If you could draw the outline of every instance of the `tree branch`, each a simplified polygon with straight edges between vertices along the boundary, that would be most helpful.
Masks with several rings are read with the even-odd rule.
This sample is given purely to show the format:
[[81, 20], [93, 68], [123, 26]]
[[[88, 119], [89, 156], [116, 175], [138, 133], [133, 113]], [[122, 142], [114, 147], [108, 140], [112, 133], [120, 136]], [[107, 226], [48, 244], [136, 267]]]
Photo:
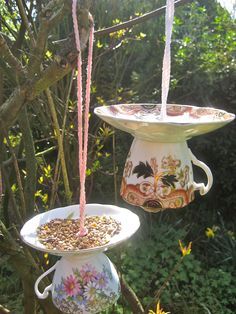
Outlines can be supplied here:
[[50, 30], [56, 26], [61, 20], [69, 10], [68, 2], [63, 2], [59, 9], [55, 13], [55, 7], [61, 4], [62, 0], [51, 0], [48, 4], [40, 13], [40, 24], [38, 33], [36, 43], [31, 52], [31, 56], [29, 66], [29, 72], [31, 76], [36, 72], [39, 73], [40, 71], [40, 66], [43, 59], [47, 42], [48, 37]]
[[21, 63], [12, 53], [6, 41], [1, 33], [0, 34], [0, 54], [6, 61], [12, 69], [12, 70], [21, 75], [25, 75], [25, 72]]
[[16, 0], [17, 4], [20, 14], [22, 20], [28, 32], [28, 33], [31, 43], [32, 48], [35, 44], [35, 41], [33, 33], [25, 11], [24, 4], [23, 6], [22, 0]]
[[8, 314], [11, 312], [9, 310], [1, 305], [0, 306], [0, 314]]
[[7, 131], [5, 134], [5, 137], [7, 141], [8, 147], [13, 159], [13, 164], [16, 176], [16, 180], [18, 185], [19, 191], [20, 204], [21, 222], [25, 219], [26, 215], [26, 207], [24, 194], [22, 182], [21, 178], [20, 171], [17, 159], [13, 148], [11, 145], [11, 143]]
[[26, 218], [33, 213], [36, 187], [37, 175], [37, 160], [36, 160], [34, 144], [32, 133], [26, 107], [24, 106], [19, 116], [19, 123], [22, 133], [22, 137], [24, 145], [25, 150], [26, 170], [26, 179], [24, 189], [25, 200], [26, 210]]
[[123, 276], [124, 275], [120, 275], [121, 289], [122, 293], [130, 305], [133, 313], [138, 314], [143, 314], [144, 312], [143, 306], [142, 305], [134, 291], [132, 289], [125, 280]]
[[29, 87], [30, 89], [31, 83], [30, 85], [26, 83], [22, 86], [20, 88], [16, 88], [9, 98], [8, 98], [0, 108], [0, 129], [6, 129], [13, 124], [21, 109], [25, 102], [26, 97]]
[[59, 124], [56, 111], [54, 102], [49, 88], [46, 89], [46, 94], [48, 101], [48, 103], [53, 122], [55, 135], [57, 139], [58, 145], [59, 154], [61, 163], [63, 179], [65, 190], [66, 199], [68, 204], [70, 204], [72, 194], [70, 188], [68, 177], [66, 165], [65, 158], [63, 143], [63, 138], [61, 133]]
[[[166, 8], [166, 6], [162, 6], [162, 7], [142, 15], [142, 16], [137, 17], [130, 20], [117, 25], [112, 26], [107, 28], [95, 31], [95, 36], [101, 36], [115, 32], [127, 28], [129, 28], [137, 24], [143, 23], [144, 22], [150, 19], [161, 15]], [[178, 0], [176, 1], [175, 2], [175, 7], [177, 7], [184, 4], [193, 2], [195, 0]]]

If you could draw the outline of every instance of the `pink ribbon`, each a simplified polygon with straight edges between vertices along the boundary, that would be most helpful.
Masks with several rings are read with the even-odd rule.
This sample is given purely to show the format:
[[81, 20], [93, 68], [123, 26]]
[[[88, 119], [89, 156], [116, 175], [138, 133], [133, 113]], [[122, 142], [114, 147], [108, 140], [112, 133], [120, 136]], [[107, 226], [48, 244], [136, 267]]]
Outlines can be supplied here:
[[169, 89], [170, 82], [171, 64], [171, 40], [172, 32], [174, 17], [174, 0], [167, 0], [166, 3], [165, 27], [165, 33], [166, 39], [164, 53], [163, 61], [162, 74], [162, 99], [161, 114], [161, 118], [162, 120], [166, 118], [166, 108], [167, 100]]

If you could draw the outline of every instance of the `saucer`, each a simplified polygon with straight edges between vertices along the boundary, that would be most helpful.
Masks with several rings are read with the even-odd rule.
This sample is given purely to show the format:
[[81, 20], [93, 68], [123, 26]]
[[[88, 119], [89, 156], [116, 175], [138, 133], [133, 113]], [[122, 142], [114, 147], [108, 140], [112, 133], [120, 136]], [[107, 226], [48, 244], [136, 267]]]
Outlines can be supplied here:
[[235, 115], [222, 110], [208, 107], [201, 107], [173, 104], [167, 104], [167, 116], [165, 120], [160, 119], [161, 104], [120, 104], [118, 105], [104, 106], [95, 108], [94, 113], [99, 116], [102, 120], [119, 129], [132, 134], [133, 136], [143, 140], [155, 142], [176, 142], [185, 141], [193, 137], [210, 132], [222, 127], [235, 119]]
[[114, 235], [108, 243], [102, 246], [86, 249], [65, 251], [48, 249], [41, 243], [39, 241], [37, 235], [37, 228], [43, 224], [47, 223], [52, 220], [56, 218], [61, 219], [65, 219], [69, 217], [72, 219], [79, 219], [79, 205], [73, 205], [65, 207], [57, 208], [37, 215], [25, 223], [20, 233], [23, 240], [26, 244], [38, 250], [46, 252], [54, 255], [63, 256], [83, 254], [90, 254], [105, 251], [121, 243], [129, 238], [139, 229], [140, 223], [138, 216], [127, 209], [112, 205], [91, 204], [87, 204], [85, 210], [87, 216], [104, 216], [102, 215], [110, 216], [116, 220], [121, 223], [121, 230], [119, 234]]

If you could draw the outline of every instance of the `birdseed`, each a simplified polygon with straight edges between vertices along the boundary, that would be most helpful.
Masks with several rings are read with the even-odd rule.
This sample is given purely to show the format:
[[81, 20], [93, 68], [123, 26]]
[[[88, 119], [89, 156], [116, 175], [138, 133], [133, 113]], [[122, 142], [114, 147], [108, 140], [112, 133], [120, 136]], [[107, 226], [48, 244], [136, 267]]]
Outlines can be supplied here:
[[117, 221], [113, 218], [109, 216], [86, 216], [84, 224], [88, 231], [85, 236], [79, 236], [80, 220], [78, 219], [54, 219], [47, 223], [42, 225], [37, 228], [37, 235], [39, 240], [47, 249], [54, 250], [68, 251], [73, 250], [79, 250], [92, 248], [102, 246], [108, 243], [114, 235], [119, 234], [121, 229], [121, 223]]

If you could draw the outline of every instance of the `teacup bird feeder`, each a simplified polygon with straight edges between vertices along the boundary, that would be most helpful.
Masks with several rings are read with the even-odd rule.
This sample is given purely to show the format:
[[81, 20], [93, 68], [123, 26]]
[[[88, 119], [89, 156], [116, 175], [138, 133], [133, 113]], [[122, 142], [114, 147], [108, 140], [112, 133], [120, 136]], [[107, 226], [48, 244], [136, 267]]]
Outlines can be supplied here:
[[[194, 191], [199, 190], [200, 194], [204, 195], [210, 190], [213, 180], [211, 171], [207, 165], [197, 159], [192, 153], [187, 144], [187, 140], [195, 136], [207, 133], [222, 127], [233, 120], [235, 116], [225, 111], [212, 108], [188, 106], [182, 105], [167, 105], [167, 115], [164, 121], [161, 118], [161, 105], [155, 104], [120, 104], [107, 107], [97, 107], [94, 112], [104, 121], [117, 128], [133, 135], [134, 139], [125, 164], [121, 186], [121, 195], [124, 200], [130, 204], [142, 207], [147, 211], [156, 212], [168, 208], [178, 208], [183, 207], [190, 203], [194, 198]], [[192, 164], [202, 168], [206, 175], [208, 181], [206, 185], [202, 183], [198, 183], [194, 182]]]
[[[111, 217], [120, 224], [120, 232], [111, 237], [110, 241], [101, 246], [79, 250], [61, 250], [56, 248], [50, 249], [46, 247], [38, 237], [37, 230], [43, 225], [56, 219], [77, 219], [79, 216], [78, 205], [74, 205], [55, 209], [38, 215], [29, 220], [23, 227], [21, 231], [21, 236], [24, 242], [35, 249], [54, 255], [62, 257], [53, 266], [38, 278], [35, 284], [35, 292], [39, 299], [46, 299], [51, 291], [53, 304], [60, 310], [65, 313], [81, 314], [98, 313], [106, 309], [117, 301], [120, 293], [120, 285], [117, 272], [111, 261], [103, 252], [129, 239], [137, 230], [140, 224], [138, 216], [126, 209], [111, 205], [91, 204], [86, 204], [86, 212], [89, 217], [97, 216], [101, 217], [105, 215]], [[55, 272], [52, 283], [41, 292], [39, 290], [39, 283], [43, 278], [55, 270]]]
[[[130, 151], [127, 158], [123, 175], [121, 187], [121, 195], [126, 202], [143, 208], [147, 211], [157, 212], [166, 208], [178, 208], [183, 207], [190, 203], [194, 198], [194, 191], [199, 190], [201, 195], [207, 194], [212, 185], [213, 181], [212, 174], [207, 165], [197, 159], [192, 153], [187, 144], [187, 140], [192, 137], [212, 131], [225, 125], [234, 119], [234, 115], [221, 110], [210, 108], [179, 105], [167, 105], [167, 101], [170, 79], [171, 57], [171, 39], [174, 16], [174, 0], [166, 0], [165, 31], [166, 40], [163, 60], [162, 75], [162, 101], [161, 105], [149, 104], [124, 104], [95, 108], [95, 114], [108, 123], [117, 128], [132, 134], [134, 138]], [[193, 176], [192, 163], [197, 166], [201, 167], [205, 172], [208, 180], [207, 185], [195, 182]]]

